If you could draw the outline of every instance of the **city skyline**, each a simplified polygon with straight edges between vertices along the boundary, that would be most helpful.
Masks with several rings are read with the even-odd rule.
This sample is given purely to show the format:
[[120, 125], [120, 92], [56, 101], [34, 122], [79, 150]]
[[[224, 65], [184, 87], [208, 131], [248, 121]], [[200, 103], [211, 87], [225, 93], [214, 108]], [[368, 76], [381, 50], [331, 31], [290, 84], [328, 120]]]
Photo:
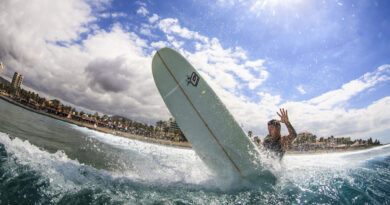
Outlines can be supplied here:
[[[265, 123], [272, 118], [276, 118], [276, 111], [281, 107], [288, 109], [292, 123], [297, 130], [309, 130], [322, 136], [334, 135], [338, 136], [375, 137], [386, 143], [390, 134], [390, 114], [387, 108], [390, 104], [389, 87], [390, 71], [389, 58], [390, 48], [388, 2], [368, 2], [335, 1], [319, 2], [289, 1], [284, 3], [280, 1], [220, 1], [213, 3], [202, 1], [143, 2], [105, 1], [94, 3], [86, 1], [54, 2], [42, 2], [41, 7], [34, 3], [4, 1], [0, 3], [5, 10], [0, 16], [7, 19], [0, 27], [5, 32], [0, 35], [0, 57], [6, 68], [2, 74], [10, 78], [13, 72], [18, 71], [26, 76], [23, 85], [36, 91], [79, 107], [110, 114], [122, 114], [129, 118], [149, 122], [169, 118], [169, 113], [154, 85], [150, 69], [151, 57], [158, 48], [166, 46], [175, 48], [189, 60], [214, 89], [245, 131], [253, 129], [254, 135], [264, 136], [267, 132]], [[38, 28], [31, 22], [39, 22], [42, 26]], [[16, 15], [17, 11], [24, 11], [23, 15]]]

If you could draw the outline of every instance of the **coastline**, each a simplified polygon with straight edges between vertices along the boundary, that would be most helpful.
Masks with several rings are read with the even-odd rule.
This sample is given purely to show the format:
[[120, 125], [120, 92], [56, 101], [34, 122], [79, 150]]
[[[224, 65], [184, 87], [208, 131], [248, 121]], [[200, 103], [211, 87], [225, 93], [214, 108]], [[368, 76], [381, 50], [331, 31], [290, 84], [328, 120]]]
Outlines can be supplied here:
[[[13, 100], [5, 96], [0, 95], [0, 99], [32, 112], [39, 114], [58, 120], [79, 126], [88, 128], [97, 131], [109, 134], [115, 135], [115, 136], [128, 138], [150, 143], [155, 143], [165, 145], [178, 147], [185, 148], [191, 148], [190, 142], [176, 142], [168, 140], [152, 138], [133, 134], [121, 131], [115, 130], [110, 129], [105, 127], [94, 126], [93, 124], [87, 123], [56, 115], [45, 112], [40, 110], [34, 109]], [[384, 146], [382, 145], [370, 145], [372, 146], [360, 147], [351, 147], [344, 149], [322, 149], [302, 151], [288, 150], [287, 149], [286, 154], [298, 155], [303, 154], [315, 154], [332, 153], [347, 152], [363, 150], [370, 149], [375, 147]]]
[[58, 120], [72, 124], [82, 127], [84, 127], [97, 131], [105, 133], [114, 135], [119, 137], [123, 137], [137, 140], [145, 142], [154, 143], [165, 145], [180, 147], [185, 148], [191, 148], [191, 145], [187, 142], [176, 142], [168, 140], [159, 139], [151, 138], [133, 134], [111, 129], [108, 128], [95, 126], [92, 124], [82, 122], [67, 118], [44, 112], [44, 111], [34, 109], [19, 103], [7, 97], [0, 95], [0, 99], [32, 112], [39, 114]]
[[292, 155], [311, 154], [318, 154], [335, 153], [350, 152], [357, 151], [366, 150], [378, 147], [384, 146], [387, 144], [382, 144], [380, 145], [372, 145], [365, 147], [351, 147], [344, 149], [319, 149], [315, 150], [299, 151], [290, 150], [286, 151], [286, 154]]

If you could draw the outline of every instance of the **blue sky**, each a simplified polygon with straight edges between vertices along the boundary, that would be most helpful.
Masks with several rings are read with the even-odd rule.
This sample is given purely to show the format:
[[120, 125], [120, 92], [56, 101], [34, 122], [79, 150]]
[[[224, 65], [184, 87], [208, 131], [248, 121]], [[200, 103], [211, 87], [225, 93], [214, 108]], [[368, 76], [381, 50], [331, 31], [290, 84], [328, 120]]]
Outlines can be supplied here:
[[[266, 89], [270, 92], [281, 93], [285, 100], [307, 100], [327, 91], [339, 88], [343, 84], [359, 77], [369, 71], [373, 71], [379, 66], [387, 63], [390, 56], [390, 29], [389, 12], [390, 2], [360, 1], [277, 1], [260, 1], [264, 6], [254, 7], [256, 1], [248, 2], [244, 5], [238, 1], [221, 1], [217, 2], [203, 1], [146, 1], [142, 3], [123, 1], [113, 1], [112, 6], [104, 12], [123, 12], [128, 16], [121, 18], [109, 18], [100, 20], [98, 24], [103, 28], [109, 30], [114, 23], [118, 22], [124, 25], [129, 25], [133, 32], [141, 23], [148, 23], [144, 17], [136, 14], [140, 7], [144, 7], [150, 14], [154, 13], [163, 18], [177, 18], [182, 26], [206, 36], [218, 38], [223, 47], [227, 48], [239, 46], [246, 50], [249, 58], [258, 59], [267, 59], [266, 67], [271, 74], [269, 79], [254, 91], [242, 90], [246, 95], [251, 96], [258, 90]], [[389, 95], [384, 91], [389, 89], [390, 84], [387, 83], [380, 89], [366, 93], [359, 93], [362, 99], [353, 101], [349, 104], [349, 108], [359, 108], [367, 106], [373, 101]], [[143, 36], [143, 38], [153, 41], [157, 39], [165, 39], [164, 33], [156, 32], [155, 37]], [[305, 93], [300, 93], [298, 89], [291, 89], [292, 84], [301, 86]], [[193, 51], [194, 47], [189, 43], [184, 49]]]
[[[315, 1], [293, 0], [221, 0], [212, 2], [203, 0], [159, 1], [94, 1], [72, 0], [54, 3], [44, 0], [39, 2], [25, 3], [21, 1], [5, 1], [1, 4], [6, 11], [0, 17], [8, 20], [0, 24], [0, 28], [7, 31], [2, 34], [0, 57], [6, 66], [4, 75], [10, 77], [15, 70], [25, 74], [24, 85], [49, 97], [58, 98], [67, 103], [101, 113], [125, 115], [130, 118], [150, 123], [167, 118], [169, 114], [154, 85], [150, 70], [151, 58], [156, 50], [165, 46], [172, 47], [188, 58], [219, 95], [245, 131], [252, 130], [259, 136], [267, 135], [265, 123], [276, 116], [276, 111], [281, 107], [289, 108], [291, 120], [298, 132], [307, 130], [321, 136], [379, 137], [383, 142], [390, 142], [390, 82], [390, 1]], [[25, 11], [20, 16], [17, 11]]]

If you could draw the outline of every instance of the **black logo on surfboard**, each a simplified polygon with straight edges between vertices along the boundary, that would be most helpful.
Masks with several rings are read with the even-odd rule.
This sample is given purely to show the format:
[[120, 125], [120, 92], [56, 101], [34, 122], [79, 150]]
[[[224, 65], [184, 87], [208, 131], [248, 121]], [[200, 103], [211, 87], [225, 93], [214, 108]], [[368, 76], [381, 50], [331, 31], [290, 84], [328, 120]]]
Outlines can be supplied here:
[[188, 76], [187, 79], [187, 85], [191, 84], [196, 87], [198, 84], [200, 78], [199, 77], [194, 71], [191, 75], [192, 76]]

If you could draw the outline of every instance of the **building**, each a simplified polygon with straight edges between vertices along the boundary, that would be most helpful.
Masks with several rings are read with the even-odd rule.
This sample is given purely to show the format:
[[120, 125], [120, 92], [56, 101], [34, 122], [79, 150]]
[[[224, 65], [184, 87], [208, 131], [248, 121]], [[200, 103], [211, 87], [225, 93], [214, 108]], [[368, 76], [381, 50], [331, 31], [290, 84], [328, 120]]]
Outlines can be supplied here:
[[304, 132], [299, 133], [293, 143], [296, 144], [306, 144], [315, 143], [316, 141], [316, 135], [314, 135], [311, 133], [307, 131], [302, 131]]
[[169, 124], [169, 129], [171, 133], [175, 133], [175, 131], [178, 132], [180, 131], [180, 129], [175, 119], [174, 118], [170, 118], [168, 122]]
[[12, 87], [16, 88], [20, 88], [21, 85], [23, 80], [23, 75], [22, 75], [17, 72], [15, 72], [11, 83]]
[[49, 105], [50, 107], [59, 108], [61, 104], [61, 102], [59, 100], [55, 99], [49, 101]]
[[3, 84], [7, 86], [10, 86], [10, 82], [2, 77], [0, 75], [0, 84]]
[[0, 76], [1, 76], [3, 69], [3, 64], [0, 60]]

